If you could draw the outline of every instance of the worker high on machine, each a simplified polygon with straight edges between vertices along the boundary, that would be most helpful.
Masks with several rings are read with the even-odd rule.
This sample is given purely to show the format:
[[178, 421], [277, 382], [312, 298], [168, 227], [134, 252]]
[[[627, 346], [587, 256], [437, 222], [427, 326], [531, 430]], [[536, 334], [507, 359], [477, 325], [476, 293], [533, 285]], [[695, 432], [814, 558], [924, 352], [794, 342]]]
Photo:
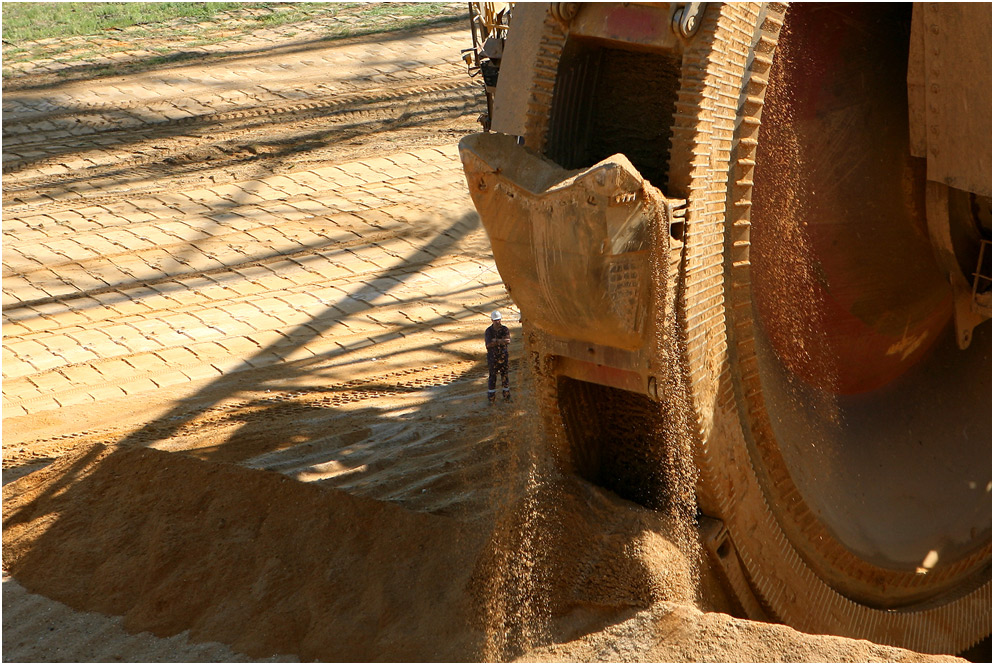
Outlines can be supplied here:
[[493, 404], [496, 399], [496, 391], [497, 373], [501, 374], [504, 401], [511, 401], [508, 374], [508, 348], [510, 341], [510, 330], [501, 323], [502, 317], [500, 311], [496, 310], [491, 313], [492, 324], [485, 331], [485, 343], [487, 351], [487, 360], [489, 373], [488, 382], [488, 403]]

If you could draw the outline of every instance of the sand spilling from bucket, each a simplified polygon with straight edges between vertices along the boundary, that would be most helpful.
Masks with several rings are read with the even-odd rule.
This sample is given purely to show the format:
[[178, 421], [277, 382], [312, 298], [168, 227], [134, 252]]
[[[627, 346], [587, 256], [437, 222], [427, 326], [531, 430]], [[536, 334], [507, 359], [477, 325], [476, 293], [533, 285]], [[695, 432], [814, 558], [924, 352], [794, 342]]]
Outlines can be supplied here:
[[[665, 515], [633, 505], [576, 477], [562, 473], [549, 452], [555, 447], [544, 439], [555, 434], [543, 430], [538, 412], [532, 408], [518, 414], [513, 433], [515, 438], [510, 458], [494, 482], [502, 490], [495, 494], [494, 519], [489, 537], [474, 565], [468, 589], [473, 608], [472, 623], [484, 636], [483, 660], [507, 660], [536, 647], [567, 639], [602, 627], [606, 617], [635, 608], [644, 608], [661, 599], [682, 600], [692, 598], [692, 584], [685, 558], [664, 535], [673, 529]], [[535, 402], [536, 376], [524, 372], [516, 394]]]
[[[680, 286], [671, 264], [668, 222], [658, 204], [662, 196], [647, 183], [641, 194], [645, 207], [656, 211], [652, 242], [654, 371], [658, 384], [658, 417], [650, 418], [647, 440], [656, 447], [651, 456], [659, 462], [649, 471], [657, 476], [646, 483], [662, 490], [648, 499], [644, 510], [561, 472], [550, 451], [570, 449], [568, 443], [549, 440], [564, 434], [559, 426], [541, 422], [536, 409], [529, 409], [517, 425], [518, 449], [501, 479], [503, 505], [496, 508], [497, 522], [471, 578], [476, 611], [473, 618], [486, 634], [484, 658], [490, 660], [508, 659], [569, 634], [589, 630], [608, 613], [634, 611], [661, 601], [692, 603], [701, 599], [700, 570], [704, 563], [696, 525], [696, 492], [697, 472], [693, 457], [695, 440], [680, 326], [675, 306]], [[542, 362], [542, 349], [525, 348], [525, 357], [534, 360], [521, 378], [525, 393], [537, 404], [534, 371], [555, 374], [532, 365]]]
[[551, 473], [524, 498], [504, 511], [475, 565], [469, 588], [473, 601], [473, 621], [486, 634], [484, 660], [509, 659], [537, 646], [569, 638], [598, 629], [611, 617], [664, 600], [686, 602], [694, 596], [693, 576], [685, 556], [665, 535], [673, 529], [664, 515], [634, 506], [580, 480]]
[[[683, 251], [682, 243], [671, 248], [670, 221], [657, 206], [652, 232], [651, 268], [653, 276], [654, 351], [661, 418], [655, 419], [651, 439], [663, 446], [662, 469], [664, 496], [660, 497], [660, 507], [672, 525], [669, 536], [691, 564], [687, 566], [692, 574], [695, 587], [699, 584], [703, 553], [697, 528], [697, 508], [696, 491], [698, 472], [693, 455], [698, 438], [690, 394], [685, 335], [678, 311], [679, 304], [683, 302], [685, 271], [675, 269], [676, 251]], [[644, 182], [642, 198], [662, 200], [662, 194], [657, 191], [650, 193], [651, 184]]]

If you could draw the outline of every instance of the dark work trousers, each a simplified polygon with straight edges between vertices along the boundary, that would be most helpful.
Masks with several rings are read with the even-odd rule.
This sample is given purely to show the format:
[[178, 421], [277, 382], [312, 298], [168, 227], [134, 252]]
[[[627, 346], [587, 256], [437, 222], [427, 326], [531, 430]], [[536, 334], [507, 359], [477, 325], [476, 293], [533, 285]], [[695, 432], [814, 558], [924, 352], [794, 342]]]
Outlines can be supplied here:
[[504, 399], [510, 399], [510, 394], [508, 372], [508, 361], [506, 355], [503, 359], [488, 360], [489, 375], [488, 380], [488, 399], [491, 401], [495, 400], [496, 394], [496, 386], [498, 372], [501, 376], [503, 393]]

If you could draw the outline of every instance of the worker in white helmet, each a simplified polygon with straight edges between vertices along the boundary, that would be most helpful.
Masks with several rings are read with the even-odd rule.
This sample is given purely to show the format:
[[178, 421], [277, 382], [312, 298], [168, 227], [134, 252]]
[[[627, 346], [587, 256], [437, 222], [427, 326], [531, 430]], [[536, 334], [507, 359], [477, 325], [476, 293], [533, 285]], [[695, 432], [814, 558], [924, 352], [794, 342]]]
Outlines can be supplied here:
[[503, 397], [506, 402], [511, 400], [508, 375], [508, 348], [510, 341], [510, 330], [502, 324], [502, 315], [497, 309], [491, 313], [492, 324], [486, 329], [485, 340], [489, 373], [488, 384], [488, 400], [492, 405], [496, 399], [496, 390], [497, 374], [500, 373], [502, 378]]

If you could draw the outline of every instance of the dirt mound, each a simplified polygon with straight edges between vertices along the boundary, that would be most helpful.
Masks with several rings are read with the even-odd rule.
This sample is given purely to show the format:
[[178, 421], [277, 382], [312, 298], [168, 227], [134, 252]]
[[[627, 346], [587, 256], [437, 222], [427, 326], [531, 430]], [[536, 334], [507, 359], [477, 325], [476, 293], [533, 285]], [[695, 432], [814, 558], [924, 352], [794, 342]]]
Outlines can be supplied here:
[[461, 660], [478, 651], [476, 631], [468, 630], [465, 587], [482, 540], [460, 522], [297, 482], [278, 474], [203, 461], [150, 449], [116, 449], [96, 446], [4, 487], [3, 564], [26, 588], [77, 608], [124, 616], [125, 628], [167, 636], [190, 629], [191, 639], [220, 641], [253, 657], [293, 652], [305, 660], [344, 661], [385, 660]]
[[719, 613], [704, 613], [691, 606], [663, 602], [605, 629], [572, 642], [530, 651], [519, 660], [529, 662], [590, 662], [595, 661], [628, 662], [636, 661], [651, 662], [966, 662], [950, 656], [924, 655], [898, 648], [833, 636], [803, 634], [783, 625], [747, 621]]
[[660, 514], [636, 507], [577, 480], [550, 475], [507, 504], [488, 540], [480, 527], [292, 480], [282, 475], [155, 450], [94, 446], [4, 487], [4, 566], [28, 589], [81, 609], [123, 616], [127, 629], [165, 636], [189, 630], [192, 639], [224, 642], [251, 656], [262, 657], [280, 653], [321, 660], [456, 660], [511, 657], [535, 645], [573, 638], [599, 628], [621, 612], [644, 608], [659, 600], [693, 601], [693, 586], [687, 561], [663, 535], [669, 528]]
[[548, 474], [506, 504], [489, 539], [484, 528], [440, 516], [409, 511], [399, 506], [293, 480], [283, 475], [143, 448], [112, 448], [96, 445], [4, 487], [4, 567], [28, 589], [80, 609], [123, 616], [126, 629], [166, 636], [189, 630], [193, 640], [222, 642], [253, 657], [292, 653], [304, 660], [452, 660], [509, 658], [539, 644], [572, 639], [660, 600], [692, 602], [694, 591], [687, 559], [663, 536], [670, 529], [663, 515], [630, 504], [578, 480]]
[[148, 631], [162, 637], [185, 633], [195, 642], [219, 642], [256, 659], [291, 653], [303, 660], [341, 661], [502, 660], [521, 656], [529, 660], [748, 660], [760, 661], [935, 660], [905, 651], [842, 638], [805, 636], [786, 627], [754, 623], [696, 609], [694, 566], [668, 536], [673, 527], [666, 515], [635, 506], [582, 481], [534, 470], [531, 483], [507, 503], [491, 529], [297, 481], [279, 474], [144, 448], [113, 448], [96, 445], [4, 487], [3, 566], [27, 589], [79, 609], [123, 617], [127, 631]]

